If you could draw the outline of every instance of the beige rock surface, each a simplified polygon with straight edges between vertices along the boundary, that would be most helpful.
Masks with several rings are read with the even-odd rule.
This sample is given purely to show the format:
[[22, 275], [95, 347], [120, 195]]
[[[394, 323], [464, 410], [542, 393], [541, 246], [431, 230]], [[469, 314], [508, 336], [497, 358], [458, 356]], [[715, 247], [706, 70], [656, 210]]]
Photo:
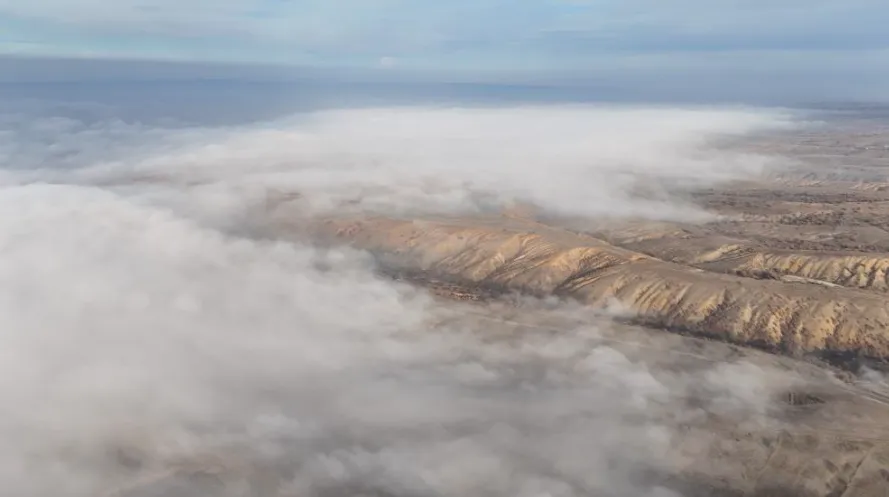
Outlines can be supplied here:
[[[766, 280], [715, 272], [658, 258], [616, 246], [591, 236], [579, 235], [535, 223], [512, 220], [473, 222], [462, 220], [404, 220], [373, 218], [357, 220], [329, 220], [323, 224], [323, 231], [343, 241], [379, 253], [385, 263], [403, 270], [418, 271], [468, 285], [504, 291], [516, 291], [539, 296], [553, 295], [570, 297], [595, 307], [619, 303], [648, 325], [720, 338], [733, 343], [760, 346], [792, 354], [859, 355], [889, 359], [889, 301], [882, 295], [849, 288], [836, 288], [800, 281]], [[709, 265], [737, 249], [723, 245], [703, 259]]]

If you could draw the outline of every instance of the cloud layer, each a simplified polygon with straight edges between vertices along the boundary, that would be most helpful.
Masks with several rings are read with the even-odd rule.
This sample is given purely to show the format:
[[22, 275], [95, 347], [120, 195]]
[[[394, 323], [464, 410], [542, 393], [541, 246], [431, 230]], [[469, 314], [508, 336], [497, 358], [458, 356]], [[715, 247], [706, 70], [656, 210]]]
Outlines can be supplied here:
[[[125, 186], [135, 180], [159, 186], [141, 191], [147, 197], [181, 195], [194, 207], [200, 198], [208, 202], [208, 215], [233, 216], [244, 201], [263, 202], [278, 193], [301, 195], [299, 207], [315, 212], [333, 209], [369, 209], [403, 213], [478, 211], [526, 201], [555, 212], [583, 215], [624, 215], [677, 219], [699, 218], [702, 213], [665, 196], [670, 184], [703, 184], [757, 175], [765, 168], [779, 166], [775, 158], [715, 150], [710, 142], [723, 136], [791, 126], [790, 114], [771, 111], [574, 106], [504, 108], [432, 108], [412, 107], [322, 111], [263, 126], [165, 131], [120, 123], [83, 127], [74, 120], [44, 119], [16, 132], [30, 137], [7, 143], [9, 162], [19, 165], [30, 177]], [[651, 192], [648, 198], [630, 198], [630, 192], [641, 185]], [[236, 202], [225, 209], [224, 202]]]
[[[700, 35], [701, 40], [728, 40], [742, 48], [768, 47], [781, 49], [794, 48], [793, 40], [807, 40], [833, 47], [852, 41], [861, 48], [887, 48], [887, 40], [880, 29], [888, 13], [879, 0], [856, 0], [847, 2], [782, 0], [770, 2], [741, 2], [729, 0], [713, 2], [690, 0], [665, 4], [649, 0], [595, 2], [535, 0], [518, 5], [501, 0], [459, 1], [442, 4], [388, 0], [325, 2], [313, 0], [282, 2], [259, 0], [192, 1], [185, 3], [168, 0], [133, 1], [125, 0], [109, 5], [99, 1], [51, 0], [32, 4], [2, 0], [0, 12], [23, 19], [39, 19], [106, 32], [159, 34], [184, 38], [183, 28], [189, 30], [189, 36], [219, 34], [296, 41], [311, 49], [367, 50], [359, 45], [372, 44], [405, 53], [417, 49], [456, 45], [483, 47], [505, 37], [507, 42], [528, 41], [542, 35], [562, 33], [587, 34], [602, 43], [633, 46], [631, 35], [677, 43]], [[752, 25], [761, 29], [756, 36], [749, 35]], [[829, 38], [846, 38], [830, 43]]]
[[542, 107], [503, 109], [398, 108], [328, 111], [261, 125], [216, 129], [178, 129], [7, 114], [0, 137], [0, 209], [11, 214], [0, 217], [0, 354], [0, 397], [6, 407], [0, 423], [0, 487], [21, 497], [89, 496], [178, 468], [221, 466], [224, 489], [208, 490], [192, 480], [190, 491], [229, 495], [327, 496], [358, 493], [396, 496], [517, 495], [672, 497], [676, 493], [637, 479], [640, 469], [671, 471], [668, 453], [678, 424], [700, 423], [710, 415], [725, 415], [756, 425], [767, 422], [769, 396], [791, 379], [745, 364], [707, 366], [693, 376], [652, 368], [599, 340], [611, 324], [605, 315], [583, 315], [586, 325], [566, 327], [563, 336], [516, 331], [499, 338], [493, 326], [472, 320], [465, 309], [439, 302], [420, 290], [379, 278], [367, 253], [243, 237], [273, 194], [297, 194], [292, 217], [357, 210], [448, 215], [527, 199], [549, 209], [584, 214], [690, 218], [702, 214], [669, 198], [635, 200], [630, 190], [641, 181], [710, 182], [758, 172], [767, 160], [708, 149], [708, 139], [788, 124], [783, 114], [749, 110]]
[[629, 52], [772, 51], [883, 50], [889, 48], [889, 39], [883, 29], [889, 19], [889, 10], [878, 0], [800, 2], [792, 0], [770, 2], [704, 1], [659, 2], [646, 0], [592, 2], [536, 0], [518, 3], [501, 0], [459, 1], [443, 3], [396, 0], [338, 1], [303, 0], [292, 2], [241, 0], [174, 2], [170, 0], [123, 0], [119, 2], [52, 0], [31, 3], [0, 0], [0, 24], [4, 24], [10, 46], [72, 55], [71, 49], [88, 53], [206, 60], [233, 57], [238, 61], [320, 62], [333, 59], [333, 64], [359, 64], [371, 68], [380, 57], [399, 57], [411, 66], [444, 68], [496, 66], [501, 69], [556, 67], [580, 69], [604, 55]]

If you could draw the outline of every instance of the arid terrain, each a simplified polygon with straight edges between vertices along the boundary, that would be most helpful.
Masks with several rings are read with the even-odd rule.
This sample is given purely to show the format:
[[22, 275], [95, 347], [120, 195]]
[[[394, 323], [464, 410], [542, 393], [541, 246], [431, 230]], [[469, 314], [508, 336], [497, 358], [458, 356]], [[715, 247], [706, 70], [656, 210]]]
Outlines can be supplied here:
[[[657, 377], [668, 377], [679, 371], [692, 375], [704, 365], [744, 363], [792, 373], [796, 381], [775, 393], [752, 393], [751, 403], [762, 406], [763, 419], [750, 423], [749, 411], [704, 409], [696, 421], [671, 420], [684, 428], [671, 441], [662, 459], [671, 462], [650, 477], [685, 496], [725, 496], [875, 497], [889, 495], [889, 387], [881, 376], [889, 360], [889, 127], [876, 120], [831, 118], [826, 125], [757, 137], [727, 146], [789, 158], [789, 166], [764, 174], [760, 180], [730, 183], [722, 187], [669, 192], [716, 214], [710, 222], [690, 224], [621, 219], [595, 219], [554, 215], [528, 206], [505, 212], [463, 217], [357, 216], [324, 219], [311, 229], [330, 242], [345, 243], [374, 252], [386, 275], [431, 289], [439, 297], [463, 302], [460, 320], [485, 322], [493, 339], [537, 332], [555, 337], [573, 332], [583, 318], [550, 309], [539, 300], [555, 297], [576, 303], [579, 309], [612, 309], [617, 321], [596, 337], [644, 364]], [[666, 402], [652, 418], [667, 419], [704, 400], [691, 391], [687, 397]], [[274, 220], [276, 233], [289, 223], [285, 213]]]
[[765, 174], [761, 181], [737, 182], [715, 189], [674, 192], [715, 215], [712, 222], [689, 224], [620, 219], [571, 218], [540, 212], [529, 206], [495, 214], [460, 217], [399, 217], [361, 216], [322, 220], [316, 230], [319, 234], [379, 253], [384, 268], [432, 277], [476, 291], [567, 297], [595, 307], [617, 302], [646, 325], [765, 349], [785, 355], [818, 359], [851, 369], [865, 363], [879, 369], [889, 357], [889, 202], [889, 130], [872, 123], [844, 121], [802, 132], [774, 134], [735, 146], [793, 159], [790, 167]]

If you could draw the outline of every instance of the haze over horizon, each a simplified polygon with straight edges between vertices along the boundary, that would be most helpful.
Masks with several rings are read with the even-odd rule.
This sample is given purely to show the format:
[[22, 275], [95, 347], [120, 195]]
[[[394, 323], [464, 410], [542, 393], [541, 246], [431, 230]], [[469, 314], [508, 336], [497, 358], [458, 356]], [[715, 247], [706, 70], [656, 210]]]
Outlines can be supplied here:
[[[22, 81], [36, 76], [60, 79], [57, 68], [62, 67], [67, 78], [96, 78], [95, 74], [118, 75], [134, 72], [146, 79], [200, 79], [208, 74], [231, 79], [278, 80], [307, 72], [351, 79], [553, 85], [586, 88], [601, 98], [702, 100], [789, 103], [811, 100], [886, 101], [889, 84], [889, 11], [878, 0], [740, 2], [724, 0], [709, 2], [686, 0], [665, 4], [649, 0], [532, 0], [517, 3], [500, 0], [460, 0], [444, 3], [385, 0], [323, 2], [319, 1], [231, 0], [218, 1], [125, 0], [109, 5], [96, 1], [56, 0], [30, 3], [2, 0], [0, 8], [0, 81]], [[144, 61], [146, 68], [134, 71], [133, 64], [111, 61]]]

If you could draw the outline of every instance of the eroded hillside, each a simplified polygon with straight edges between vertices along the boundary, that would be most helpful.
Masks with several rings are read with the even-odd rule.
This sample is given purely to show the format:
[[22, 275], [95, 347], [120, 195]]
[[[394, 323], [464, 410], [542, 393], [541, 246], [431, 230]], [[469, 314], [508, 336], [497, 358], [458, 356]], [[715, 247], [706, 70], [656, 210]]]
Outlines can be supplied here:
[[889, 197], [886, 155], [877, 146], [884, 135], [855, 126], [759, 138], [743, 145], [754, 151], [788, 156], [792, 165], [756, 181], [677, 193], [719, 216], [709, 223], [686, 224], [626, 219], [569, 218], [527, 208], [496, 215], [438, 218], [426, 216], [394, 217], [360, 215], [318, 221], [316, 231], [331, 240], [374, 251], [387, 269], [415, 273], [490, 292], [516, 292], [534, 295], [567, 297], [595, 307], [618, 304], [640, 322], [656, 328], [696, 334], [793, 355], [810, 355], [841, 362], [859, 358], [880, 362], [889, 358], [889, 223]]
[[[388, 267], [422, 272], [436, 277], [491, 290], [514, 291], [540, 296], [556, 295], [575, 299], [596, 307], [617, 304], [627, 309], [640, 321], [652, 326], [706, 335], [741, 344], [763, 346], [788, 353], [859, 354], [876, 358], [889, 357], [889, 303], [883, 295], [852, 289], [820, 285], [807, 280], [761, 279], [712, 271], [612, 245], [600, 239], [571, 233], [530, 222], [507, 220], [493, 224], [464, 221], [371, 219], [326, 221], [322, 226], [326, 233], [377, 253]], [[730, 250], [710, 258], [717, 260]]]

